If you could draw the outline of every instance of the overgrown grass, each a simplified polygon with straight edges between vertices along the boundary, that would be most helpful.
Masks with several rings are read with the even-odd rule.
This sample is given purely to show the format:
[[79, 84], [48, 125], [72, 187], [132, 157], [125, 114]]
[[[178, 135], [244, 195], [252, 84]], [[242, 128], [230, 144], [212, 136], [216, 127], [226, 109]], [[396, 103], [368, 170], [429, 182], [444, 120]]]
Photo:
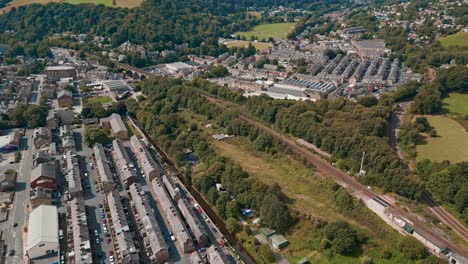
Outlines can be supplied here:
[[271, 37], [273, 38], [282, 39], [286, 39], [286, 37], [290, 30], [294, 27], [294, 23], [273, 23], [271, 24], [265, 24], [259, 25], [254, 27], [252, 31], [244, 32], [237, 32], [233, 35], [237, 35], [244, 36], [249, 40], [251, 36], [255, 36], [258, 40], [267, 39]]
[[367, 255], [379, 260], [379, 263], [395, 263], [396, 259], [403, 261], [397, 252], [393, 252], [393, 259], [380, 259], [383, 248], [393, 251], [392, 244], [397, 240], [399, 235], [374, 214], [362, 205], [358, 207], [352, 216], [339, 213], [335, 206], [332, 188], [334, 184], [331, 180], [322, 177], [300, 161], [284, 154], [278, 154], [272, 155], [256, 151], [252, 143], [246, 138], [239, 137], [221, 141], [212, 140], [212, 144], [218, 153], [233, 160], [252, 176], [267, 184], [277, 183], [292, 201], [289, 206], [297, 214], [298, 222], [292, 231], [285, 235], [291, 244], [281, 252], [293, 263], [307, 256], [314, 263], [359, 263], [359, 253], [354, 256], [345, 256], [335, 255], [328, 251], [320, 249], [321, 232], [317, 233], [311, 223], [316, 219], [331, 221], [341, 220], [349, 222], [359, 229], [359, 232], [370, 238], [362, 248], [362, 255]]
[[468, 161], [468, 134], [462, 126], [455, 121], [445, 116], [426, 116], [431, 126], [434, 127], [437, 132], [438, 136], [433, 138], [426, 136], [426, 143], [421, 145], [416, 145], [417, 155], [417, 161], [428, 159], [438, 161], [448, 160], [454, 162]]

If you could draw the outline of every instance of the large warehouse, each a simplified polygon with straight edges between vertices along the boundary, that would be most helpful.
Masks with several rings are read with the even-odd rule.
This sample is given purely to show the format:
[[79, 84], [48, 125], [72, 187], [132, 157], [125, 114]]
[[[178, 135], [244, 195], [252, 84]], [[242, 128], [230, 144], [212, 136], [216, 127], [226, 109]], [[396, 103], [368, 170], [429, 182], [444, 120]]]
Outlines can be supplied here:
[[32, 211], [29, 216], [28, 231], [28, 235], [26, 249], [29, 259], [33, 259], [55, 253], [59, 251], [58, 222], [58, 214], [57, 207], [49, 205], [41, 205]]

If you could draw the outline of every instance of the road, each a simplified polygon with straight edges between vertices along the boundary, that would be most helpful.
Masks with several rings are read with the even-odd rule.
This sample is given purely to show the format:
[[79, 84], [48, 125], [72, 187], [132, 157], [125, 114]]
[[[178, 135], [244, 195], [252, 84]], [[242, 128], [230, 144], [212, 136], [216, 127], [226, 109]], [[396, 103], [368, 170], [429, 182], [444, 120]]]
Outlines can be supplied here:
[[[330, 164], [322, 159], [317, 155], [299, 146], [293, 141], [287, 138], [273, 129], [266, 126], [245, 116], [240, 115], [240, 119], [257, 127], [281, 140], [286, 145], [295, 153], [305, 158], [309, 162], [314, 165], [321, 174], [332, 178], [343, 186], [351, 190], [356, 195], [364, 199], [371, 199], [380, 195], [369, 189], [365, 186], [359, 183], [351, 176], [334, 167]], [[392, 204], [391, 209], [395, 214], [399, 215], [413, 223], [413, 228], [427, 234], [429, 239], [436, 241], [457, 253], [465, 257], [468, 257], [468, 253], [465, 249], [461, 248], [439, 236], [413, 215], [408, 213], [402, 208], [396, 204]]]
[[[174, 172], [170, 166], [162, 160], [162, 156], [154, 146], [150, 144], [149, 146], [150, 152], [156, 154], [155, 160], [161, 165], [163, 174], [174, 182], [175, 186], [179, 189], [182, 195], [182, 199], [186, 199], [189, 204], [193, 205], [197, 202], [202, 208], [204, 203], [196, 200], [195, 199], [193, 194], [189, 192], [185, 185], [174, 175]], [[216, 245], [220, 241], [225, 241], [223, 235], [215, 224], [212, 219], [209, 218], [205, 210], [202, 209], [202, 213], [195, 212], [195, 214], [207, 233], [211, 242]], [[231, 263], [235, 263], [235, 255], [237, 254], [241, 255], [243, 253], [228, 247], [223, 247], [223, 253]], [[147, 193], [151, 191], [144, 178], [141, 174], [140, 181], [143, 190], [148, 190]], [[134, 124], [132, 119], [129, 119], [141, 136], [145, 138], [147, 142], [151, 142], [136, 124]], [[243, 256], [243, 259], [247, 259], [246, 263], [253, 263], [248, 256]], [[129, 155], [136, 166], [138, 165], [133, 155]], [[150, 198], [150, 205], [154, 201], [153, 197]], [[163, 223], [160, 228], [165, 228]], [[160, 208], [158, 212], [162, 212]], [[168, 222], [164, 225], [168, 226]]]
[[[103, 228], [104, 224], [100, 216], [101, 214], [99, 204], [104, 203], [105, 197], [104, 193], [96, 188], [98, 180], [97, 173], [91, 165], [94, 161], [92, 157], [93, 150], [85, 145], [82, 140], [83, 131], [82, 127], [74, 130], [74, 135], [76, 143], [78, 156], [80, 157], [79, 164], [81, 168], [81, 174], [83, 178], [84, 200], [88, 209], [87, 213], [88, 219], [88, 226], [90, 230], [90, 240], [93, 245], [93, 253], [95, 258], [102, 253], [102, 257], [99, 259], [100, 263], [110, 263], [108, 258], [109, 250], [116, 251], [114, 250], [113, 241], [109, 244], [106, 243], [106, 236]], [[111, 231], [110, 226], [106, 226], [109, 233]], [[95, 236], [95, 230], [98, 230], [98, 237]], [[96, 239], [99, 239], [99, 244], [96, 244]]]
[[[7, 222], [9, 227], [6, 232], [3, 233], [3, 240], [4, 240], [8, 250], [14, 249], [16, 254], [13, 256], [6, 256], [6, 263], [11, 263], [15, 264], [24, 263], [23, 257], [25, 252], [23, 252], [24, 243], [23, 238], [23, 227], [27, 227], [26, 210], [26, 205], [28, 204], [30, 187], [29, 185], [32, 167], [32, 161], [33, 157], [32, 148], [33, 150], [32, 141], [32, 130], [26, 130], [26, 133], [21, 145], [22, 151], [22, 158], [18, 172], [17, 179], [16, 190], [13, 207]], [[13, 223], [17, 223], [17, 227], [13, 227]]]

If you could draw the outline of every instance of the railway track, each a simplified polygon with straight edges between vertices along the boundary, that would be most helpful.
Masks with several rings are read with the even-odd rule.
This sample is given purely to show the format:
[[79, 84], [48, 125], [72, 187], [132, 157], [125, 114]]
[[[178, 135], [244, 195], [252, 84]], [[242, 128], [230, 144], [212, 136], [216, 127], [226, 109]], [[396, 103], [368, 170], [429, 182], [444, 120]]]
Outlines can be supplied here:
[[[359, 193], [361, 197], [372, 199], [381, 195], [359, 183], [351, 176], [334, 167], [330, 164], [322, 159], [317, 155], [297, 145], [295, 142], [279, 133], [273, 129], [262, 124], [245, 116], [240, 115], [240, 119], [255, 126], [260, 129], [281, 140], [287, 147], [297, 154], [305, 158], [309, 162], [314, 165], [319, 172], [324, 175], [332, 178], [339, 183], [355, 193]], [[405, 211], [405, 209], [393, 203], [391, 203], [389, 207], [392, 212], [411, 222], [414, 229], [425, 234], [426, 239], [438, 244], [440, 244], [461, 255], [468, 258], [468, 251], [441, 237], [429, 228], [416, 217], [413, 215]]]

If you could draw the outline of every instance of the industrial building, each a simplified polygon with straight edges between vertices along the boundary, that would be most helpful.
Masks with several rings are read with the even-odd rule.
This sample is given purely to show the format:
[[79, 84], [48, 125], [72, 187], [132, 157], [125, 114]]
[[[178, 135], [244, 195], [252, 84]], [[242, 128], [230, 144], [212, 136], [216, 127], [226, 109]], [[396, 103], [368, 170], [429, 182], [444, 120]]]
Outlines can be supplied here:
[[336, 89], [335, 85], [328, 83], [322, 83], [303, 80], [289, 78], [279, 83], [275, 83], [272, 87], [268, 88], [268, 91], [281, 94], [291, 95], [297, 97], [305, 97], [309, 98], [314, 101], [321, 98], [325, 98], [329, 93]]
[[121, 94], [130, 91], [130, 89], [128, 85], [123, 81], [117, 80], [109, 80], [103, 82], [103, 86], [106, 91], [111, 92], [117, 94]]
[[29, 215], [28, 230], [28, 234], [26, 246], [26, 252], [30, 260], [48, 255], [55, 254], [59, 251], [58, 222], [58, 214], [56, 206], [46, 205], [41, 205], [31, 211]]
[[58, 81], [63, 78], [76, 78], [76, 72], [75, 67], [71, 66], [47, 66], [45, 70], [48, 80], [53, 81], [51, 82]]

